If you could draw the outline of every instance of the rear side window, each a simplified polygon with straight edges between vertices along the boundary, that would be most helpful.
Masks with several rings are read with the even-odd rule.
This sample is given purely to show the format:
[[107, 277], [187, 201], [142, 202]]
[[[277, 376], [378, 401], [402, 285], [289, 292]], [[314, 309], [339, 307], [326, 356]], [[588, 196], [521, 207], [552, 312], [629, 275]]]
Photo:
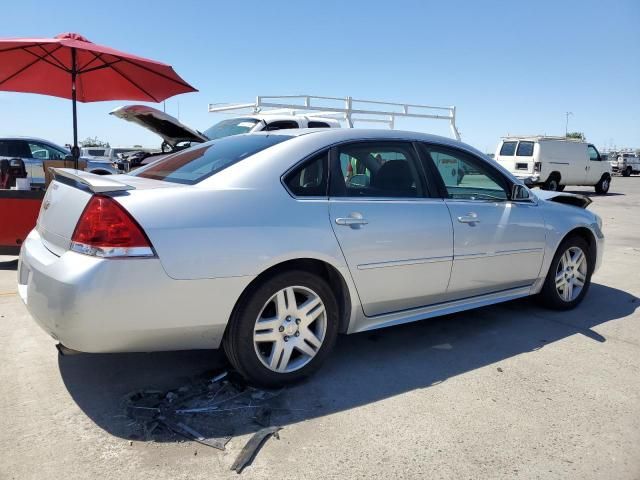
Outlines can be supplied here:
[[286, 177], [285, 184], [293, 195], [299, 197], [316, 197], [320, 196], [327, 197], [328, 173], [328, 152], [324, 152], [303, 163], [303, 164]]
[[515, 141], [505, 141], [502, 145], [499, 155], [502, 156], [513, 156], [515, 153], [517, 142]]
[[324, 122], [316, 121], [309, 121], [308, 124], [308, 128], [330, 128], [330, 125]]
[[184, 150], [153, 163], [136, 171], [132, 174], [139, 177], [190, 185], [197, 183], [234, 164], [292, 137], [284, 135], [242, 135], [222, 138], [216, 141]]
[[520, 141], [518, 145], [517, 150], [516, 156], [533, 156], [534, 144], [534, 142], [528, 141]]
[[299, 124], [295, 121], [286, 120], [288, 121], [276, 121], [268, 123], [266, 127], [262, 130], [269, 131], [288, 129], [295, 129], [299, 128]]

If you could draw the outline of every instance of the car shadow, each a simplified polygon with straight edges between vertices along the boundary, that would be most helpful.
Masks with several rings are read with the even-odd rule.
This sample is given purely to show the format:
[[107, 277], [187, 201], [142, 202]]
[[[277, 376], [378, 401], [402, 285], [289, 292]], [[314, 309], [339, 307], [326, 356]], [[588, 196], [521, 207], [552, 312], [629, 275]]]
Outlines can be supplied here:
[[[630, 315], [640, 306], [640, 299], [624, 291], [593, 283], [591, 289], [581, 306], [569, 312], [543, 310], [533, 300], [524, 299], [493, 306], [386, 329], [340, 337], [335, 350], [321, 370], [305, 382], [286, 389], [281, 394], [285, 406], [295, 406], [282, 415], [272, 419], [273, 423], [284, 426], [354, 408], [419, 389], [427, 388], [468, 372], [523, 354], [535, 355], [537, 351], [557, 341], [575, 335], [582, 335], [591, 341], [605, 342], [606, 338], [592, 329], [598, 325]], [[130, 392], [149, 388], [162, 390], [176, 389], [198, 377], [211, 378], [227, 366], [224, 357], [220, 351], [191, 351], [144, 354], [88, 354], [59, 357], [59, 369], [66, 388], [81, 410], [104, 430], [117, 437], [130, 438], [130, 420], [124, 415], [123, 398]], [[251, 421], [244, 421], [234, 427], [234, 434], [253, 433], [262, 427]]]

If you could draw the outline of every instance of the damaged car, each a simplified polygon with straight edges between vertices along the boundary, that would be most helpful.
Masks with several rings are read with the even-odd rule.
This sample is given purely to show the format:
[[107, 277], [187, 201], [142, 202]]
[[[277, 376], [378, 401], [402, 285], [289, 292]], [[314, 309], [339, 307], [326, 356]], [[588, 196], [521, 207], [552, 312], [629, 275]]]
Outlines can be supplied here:
[[269, 131], [304, 128], [341, 128], [340, 122], [330, 118], [301, 115], [265, 113], [239, 116], [222, 120], [203, 132], [194, 129], [182, 123], [176, 118], [166, 113], [145, 105], [128, 105], [113, 110], [110, 114], [118, 118], [132, 122], [162, 137], [161, 152], [153, 153], [141, 151], [122, 156], [115, 165], [119, 172], [124, 173], [157, 160], [170, 153], [176, 152], [197, 144], [229, 136], [262, 131]]
[[[36, 322], [67, 349], [94, 353], [223, 348], [234, 369], [254, 384], [273, 386], [296, 382], [317, 370], [330, 353], [338, 335], [378, 329], [535, 295], [543, 306], [562, 310], [574, 308], [583, 300], [603, 256], [604, 240], [601, 217], [588, 210], [585, 198], [557, 192], [534, 192], [494, 161], [468, 145], [446, 138], [413, 132], [349, 129], [297, 129], [228, 136], [185, 149], [126, 175], [107, 177], [59, 168], [46, 195], [37, 225], [22, 245], [18, 269], [18, 292]], [[443, 165], [457, 165], [466, 175], [445, 175]], [[147, 286], [132, 291], [130, 284]]]

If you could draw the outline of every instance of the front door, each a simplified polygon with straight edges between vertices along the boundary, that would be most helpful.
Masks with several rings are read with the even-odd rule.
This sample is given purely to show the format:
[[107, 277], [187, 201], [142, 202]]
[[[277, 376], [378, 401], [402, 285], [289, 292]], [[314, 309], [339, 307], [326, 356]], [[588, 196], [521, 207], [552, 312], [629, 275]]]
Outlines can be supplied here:
[[[425, 145], [430, 160], [433, 166], [445, 164], [457, 165], [457, 175], [442, 175], [442, 186], [444, 190], [445, 202], [450, 212], [454, 233], [454, 257], [448, 293], [452, 298], [465, 298], [532, 284], [539, 275], [545, 244], [545, 231], [544, 222], [538, 207], [535, 203], [509, 201], [509, 183], [498, 169], [466, 152], [457, 149], [435, 145]], [[433, 171], [442, 172], [441, 168], [436, 167]]]
[[372, 316], [419, 307], [446, 300], [446, 291], [452, 266], [453, 235], [451, 222], [447, 207], [442, 199], [431, 196], [414, 146], [408, 142], [365, 141], [338, 146], [332, 150], [332, 167], [329, 209], [331, 223], [357, 289], [365, 315]]
[[604, 173], [609, 170], [607, 162], [603, 161], [602, 160], [596, 148], [592, 145], [588, 145], [587, 149], [588, 159], [588, 163], [584, 185], [595, 185], [601, 178]]

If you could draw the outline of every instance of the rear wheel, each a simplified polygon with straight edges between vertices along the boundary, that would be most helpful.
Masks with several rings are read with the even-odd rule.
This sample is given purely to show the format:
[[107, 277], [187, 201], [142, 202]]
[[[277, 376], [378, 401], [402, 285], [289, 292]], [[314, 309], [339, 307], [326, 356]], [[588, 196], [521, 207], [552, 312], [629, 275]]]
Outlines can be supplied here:
[[629, 165], [622, 173], [622, 174], [624, 177], [628, 177], [631, 176], [632, 172], [632, 169]]
[[595, 192], [599, 194], [606, 194], [608, 191], [610, 187], [610, 177], [607, 175], [603, 175], [601, 179], [599, 181], [595, 186]]
[[589, 288], [593, 271], [592, 258], [588, 243], [580, 236], [570, 236], [561, 243], [552, 261], [539, 298], [544, 305], [552, 309], [564, 310], [573, 308], [581, 302]]
[[269, 387], [275, 387], [299, 381], [318, 369], [333, 347], [338, 332], [338, 306], [331, 288], [323, 279], [316, 275], [303, 271], [291, 271], [278, 274], [265, 280], [242, 299], [232, 318], [223, 343], [224, 349], [230, 361], [237, 371], [251, 383]]
[[565, 187], [565, 185], [558, 185], [557, 191], [561, 192], [564, 191]]
[[560, 184], [559, 183], [560, 179], [558, 175], [554, 173], [549, 176], [549, 177], [542, 186], [543, 191], [544, 190], [553, 191], [559, 191]]

